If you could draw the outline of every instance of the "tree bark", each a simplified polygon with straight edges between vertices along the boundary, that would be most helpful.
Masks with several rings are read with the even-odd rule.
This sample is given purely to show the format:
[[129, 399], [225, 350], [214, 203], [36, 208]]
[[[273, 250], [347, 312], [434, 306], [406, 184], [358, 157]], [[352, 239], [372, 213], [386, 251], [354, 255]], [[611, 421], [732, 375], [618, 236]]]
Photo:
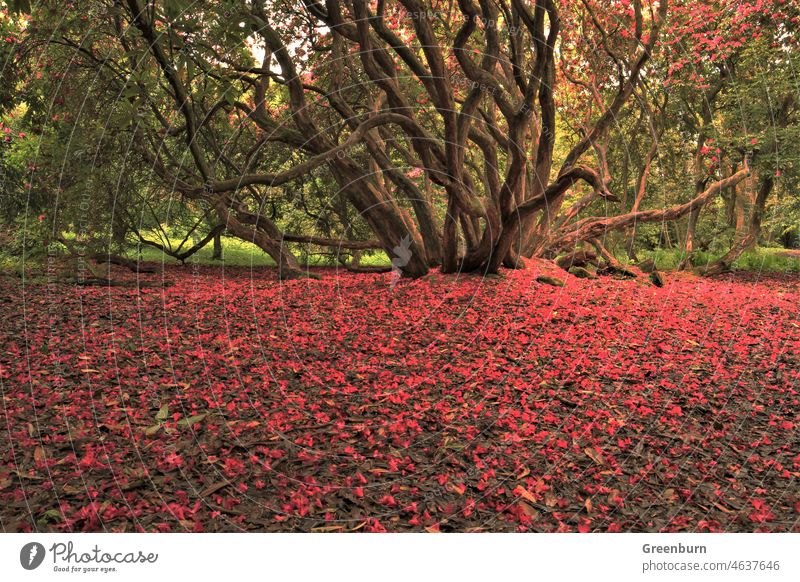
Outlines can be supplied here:
[[768, 176], [762, 179], [758, 192], [754, 201], [747, 230], [741, 238], [737, 237], [727, 253], [712, 263], [703, 271], [703, 275], [717, 275], [729, 271], [733, 262], [745, 252], [755, 246], [761, 231], [761, 224], [767, 200], [774, 186], [774, 179]]
[[223, 253], [221, 237], [221, 231], [217, 231], [214, 235], [213, 242], [213, 249], [212, 260], [222, 260], [222, 253]]
[[[658, 136], [653, 129], [653, 140], [645, 158], [644, 163], [637, 177], [635, 198], [631, 210], [633, 212], [637, 212], [646, 193], [648, 181], [653, 161], [658, 152], [659, 142]], [[636, 256], [634, 247], [636, 234], [636, 226], [635, 222], [628, 233], [629, 241], [627, 251], [628, 257], [634, 261], [638, 260]]]
[[684, 254], [677, 268], [679, 270], [683, 270], [688, 267], [692, 267], [692, 254], [694, 251], [694, 243], [696, 230], [701, 208], [699, 207], [690, 212], [688, 219], [684, 248]]

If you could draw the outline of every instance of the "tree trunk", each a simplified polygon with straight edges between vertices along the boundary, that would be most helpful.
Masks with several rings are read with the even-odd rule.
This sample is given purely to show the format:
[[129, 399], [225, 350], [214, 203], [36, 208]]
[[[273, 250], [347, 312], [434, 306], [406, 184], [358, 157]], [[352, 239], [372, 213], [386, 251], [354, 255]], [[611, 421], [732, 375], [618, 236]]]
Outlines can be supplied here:
[[704, 271], [703, 275], [716, 275], [729, 271], [733, 262], [745, 252], [755, 246], [761, 231], [761, 224], [767, 200], [773, 188], [774, 184], [772, 177], [767, 177], [762, 180], [751, 211], [746, 233], [740, 238], [735, 239], [729, 251], [724, 255], [709, 265]]
[[231, 234], [245, 241], [253, 243], [269, 255], [275, 262], [278, 268], [279, 278], [284, 279], [291, 279], [309, 276], [301, 267], [296, 258], [282, 241], [282, 234], [275, 224], [265, 217], [258, 217], [257, 224], [252, 226], [238, 219], [235, 212], [232, 212], [226, 204], [225, 199], [220, 199], [215, 206], [220, 220]]
[[734, 202], [735, 200], [734, 213], [735, 219], [734, 224], [735, 232], [732, 246], [735, 246], [748, 237], [750, 233], [753, 214], [756, 210], [756, 199], [759, 195], [755, 190], [755, 185], [753, 180], [748, 180], [737, 187], [734, 191]]
[[221, 232], [217, 231], [214, 236], [213, 241], [213, 249], [212, 260], [222, 260], [222, 249]]
[[[643, 166], [640, 170], [637, 178], [635, 198], [630, 212], [637, 212], [646, 193], [648, 181], [653, 161], [658, 151], [659, 143], [658, 138], [653, 129], [653, 141], [646, 155]], [[634, 222], [628, 234], [629, 240], [627, 251], [628, 257], [634, 261], [638, 261], [635, 252], [636, 225]]]
[[686, 234], [684, 246], [684, 254], [676, 269], [679, 270], [684, 270], [693, 266], [692, 259], [692, 254], [694, 250], [694, 244], [696, 228], [700, 213], [701, 208], [699, 207], [690, 212], [688, 218]]

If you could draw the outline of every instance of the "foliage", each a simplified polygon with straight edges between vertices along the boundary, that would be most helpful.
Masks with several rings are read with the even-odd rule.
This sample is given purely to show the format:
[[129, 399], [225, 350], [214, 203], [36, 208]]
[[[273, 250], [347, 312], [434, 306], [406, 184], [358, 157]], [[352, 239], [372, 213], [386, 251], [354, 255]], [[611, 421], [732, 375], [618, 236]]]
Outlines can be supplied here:
[[[489, 5], [388, 2], [369, 21], [368, 39], [355, 26], [359, 12], [374, 8], [358, 0], [331, 9], [289, 0], [208, 3], [201, 9], [182, 1], [97, 2], [66, 12], [60, 2], [23, 3], [3, 13], [5, 74], [13, 77], [20, 91], [2, 101], [19, 105], [15, 126], [35, 138], [27, 152], [3, 156], [5, 221], [12, 223], [30, 204], [46, 214], [53, 236], [81, 231], [86, 249], [125, 253], [133, 234], [165, 227], [186, 233], [207, 232], [223, 221], [230, 235], [258, 245], [289, 275], [311, 256], [330, 253], [318, 245], [277, 243], [282, 232], [359, 242], [374, 238], [387, 255], [407, 233], [413, 241], [408, 274], [419, 275], [440, 262], [445, 271], [513, 263], [515, 254], [553, 256], [601, 228], [612, 234], [607, 244], [621, 248], [684, 245], [685, 225], [629, 229], [626, 221], [608, 221], [633, 210], [658, 211], [688, 202], [751, 154], [755, 174], [778, 178], [768, 208], [778, 200], [796, 200], [797, 103], [795, 98], [797, 7], [779, 0], [741, 2], [729, 0], [600, 3], [544, 0], [532, 11], [516, 1]], [[731, 231], [731, 211], [711, 201], [697, 230], [697, 247], [720, 255], [741, 233]], [[766, 212], [764, 232], [790, 229], [783, 212]], [[550, 55], [535, 31], [547, 21], [558, 51]], [[437, 144], [450, 142], [459, 123], [462, 155]], [[445, 72], [441, 87], [424, 71], [440, 68]], [[16, 172], [28, 163], [31, 176], [24, 188]], [[459, 105], [460, 121], [450, 116], [448, 99]], [[406, 51], [420, 43], [420, 34], [430, 40], [426, 50]], [[358, 129], [370, 118], [376, 127], [361, 136]]]

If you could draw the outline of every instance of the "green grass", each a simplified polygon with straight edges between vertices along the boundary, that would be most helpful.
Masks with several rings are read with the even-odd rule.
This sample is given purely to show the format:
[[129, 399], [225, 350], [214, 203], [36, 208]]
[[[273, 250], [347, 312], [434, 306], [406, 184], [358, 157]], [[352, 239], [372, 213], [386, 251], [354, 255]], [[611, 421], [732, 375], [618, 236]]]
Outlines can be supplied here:
[[[768, 248], [760, 247], [746, 252], [733, 263], [732, 268], [738, 270], [774, 272], [800, 272], [800, 258], [784, 255], [785, 249], [779, 248]], [[658, 269], [668, 271], [674, 269], [683, 257], [683, 252], [676, 249], [658, 249], [650, 252], [639, 252], [640, 258], [650, 258], [654, 260]], [[719, 257], [703, 251], [695, 251], [693, 254], [694, 258], [693, 262], [695, 266], [702, 266], [710, 263]]]
[[[189, 258], [187, 263], [208, 264], [225, 264], [235, 266], [275, 266], [275, 262], [270, 257], [254, 244], [237, 239], [223, 237], [222, 241], [223, 251], [223, 261], [212, 260], [213, 244], [210, 243]], [[138, 258], [144, 261], [168, 264], [177, 264], [181, 262], [156, 248], [142, 245], [138, 250]], [[131, 258], [137, 258], [137, 251], [133, 250], [126, 254]], [[171, 243], [175, 249], [180, 242], [180, 239], [171, 239]], [[183, 250], [191, 246], [192, 242], [188, 241]]]
[[758, 248], [743, 255], [732, 264], [734, 269], [763, 271], [770, 272], [800, 272], [800, 257], [794, 256], [788, 256], [780, 251], [785, 251], [785, 249], [767, 248]]
[[[275, 263], [269, 255], [252, 243], [229, 237], [222, 237], [223, 260], [212, 260], [214, 244], [210, 243], [186, 260], [187, 264], [261, 268], [275, 267]], [[151, 246], [137, 245], [137, 241], [131, 240], [131, 248], [123, 255], [131, 259], [168, 265], [179, 265], [180, 261]], [[309, 267], [341, 266], [336, 257], [331, 254], [310, 254], [304, 255], [302, 251], [308, 249], [308, 245], [289, 244], [302, 266]], [[23, 275], [23, 258], [0, 247], [0, 275], [7, 275], [19, 277]], [[28, 253], [24, 263], [25, 278], [32, 281], [42, 274], [46, 260], [45, 253], [35, 250]], [[390, 266], [390, 260], [384, 251], [378, 250], [362, 254], [360, 262], [361, 266]], [[182, 237], [169, 237], [174, 250], [180, 244]], [[149, 233], [151, 240], [163, 242], [155, 233]], [[193, 243], [190, 239], [184, 246], [184, 250], [191, 247]], [[74, 233], [65, 233], [66, 239], [74, 239]]]
[[[222, 237], [223, 257], [222, 261], [212, 259], [213, 251], [213, 244], [209, 244], [185, 261], [192, 264], [211, 265], [221, 265], [255, 267], [275, 266], [273, 259], [253, 243], [234, 238]], [[144, 261], [168, 264], [179, 264], [179, 261], [157, 249], [149, 246], [140, 246], [139, 251], [139, 258]], [[307, 246], [294, 244], [293, 250], [298, 251], [296, 255], [304, 266], [336, 266], [338, 262], [335, 257], [327, 255], [310, 254], [304, 260], [299, 251], [301, 247]], [[363, 253], [360, 261], [362, 266], [390, 266], [390, 260], [384, 251], [376, 251], [368, 255]], [[170, 239], [174, 249], [180, 243], [180, 239]], [[135, 250], [126, 254], [130, 258], [138, 258]], [[183, 249], [190, 247], [192, 243], [188, 242]]]

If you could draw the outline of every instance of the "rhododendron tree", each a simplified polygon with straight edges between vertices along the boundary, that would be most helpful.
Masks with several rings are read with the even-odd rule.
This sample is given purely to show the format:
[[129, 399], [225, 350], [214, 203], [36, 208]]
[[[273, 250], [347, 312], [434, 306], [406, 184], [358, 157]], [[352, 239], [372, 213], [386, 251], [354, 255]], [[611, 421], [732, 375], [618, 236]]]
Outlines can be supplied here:
[[[158, 247], [180, 258], [185, 251], [149, 241], [142, 224], [161, 225], [176, 206], [211, 240], [225, 227], [227, 234], [253, 242], [273, 258], [286, 278], [303, 274], [295, 254], [302, 244], [354, 253], [380, 248], [390, 256], [407, 239], [410, 253], [402, 273], [415, 278], [437, 264], [446, 272], [521, 267], [525, 256], [554, 257], [621, 230], [632, 255], [637, 225], [688, 220], [684, 246], [689, 257], [701, 209], [752, 176], [751, 162], [765, 153], [746, 132], [730, 132], [722, 150], [709, 144], [721, 127], [717, 115], [720, 99], [765, 85], [766, 77], [748, 77], [736, 65], [759, 45], [760, 57], [778, 63], [796, 46], [797, 8], [783, 1], [573, 1], [425, 2], [418, 0], [328, 2], [287, 0], [219, 3], [198, 10], [176, 1], [158, 3], [139, 1], [98, 3], [60, 19], [61, 3], [42, 2], [31, 13], [18, 58], [29, 67], [28, 94], [50, 104], [51, 122], [91, 136], [96, 117], [85, 112], [104, 107], [109, 112], [103, 125], [93, 129], [96, 150], [125, 149], [115, 174], [135, 177], [123, 188], [135, 200], [147, 188], [149, 196], [118, 205], [111, 221], [135, 233], [139, 243]], [[693, 165], [687, 197], [662, 197], [658, 206], [645, 201], [656, 161], [666, 160], [669, 147], [671, 169]], [[644, 147], [631, 181], [627, 142]], [[789, 103], [782, 124], [793, 128], [795, 107]], [[691, 152], [677, 142], [682, 139], [696, 144]], [[668, 109], [666, 95], [681, 96]]]

